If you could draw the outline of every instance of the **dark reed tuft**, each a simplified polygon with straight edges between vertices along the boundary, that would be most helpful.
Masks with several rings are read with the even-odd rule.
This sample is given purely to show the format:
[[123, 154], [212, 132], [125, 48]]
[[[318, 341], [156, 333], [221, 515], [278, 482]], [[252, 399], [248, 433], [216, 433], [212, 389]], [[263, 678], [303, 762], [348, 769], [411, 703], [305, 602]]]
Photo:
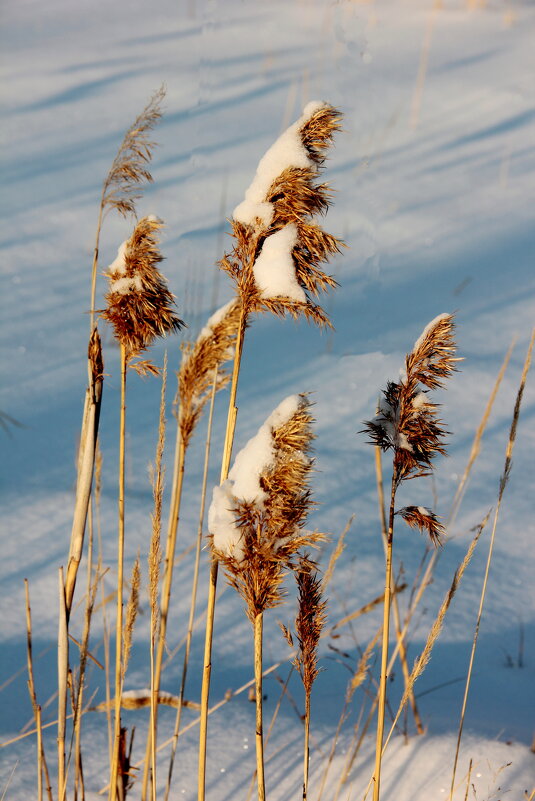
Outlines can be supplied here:
[[309, 558], [306, 554], [299, 562], [294, 573], [298, 589], [298, 612], [295, 622], [295, 629], [299, 645], [298, 653], [294, 663], [301, 675], [305, 690], [308, 694], [319, 672], [317, 665], [317, 650], [322, 631], [326, 622], [326, 603], [322, 596], [322, 582]]
[[440, 544], [445, 533], [445, 529], [433, 511], [421, 506], [407, 506], [398, 510], [396, 514], [400, 515], [409, 526], [414, 528], [418, 528], [421, 532], [426, 531], [435, 546]]

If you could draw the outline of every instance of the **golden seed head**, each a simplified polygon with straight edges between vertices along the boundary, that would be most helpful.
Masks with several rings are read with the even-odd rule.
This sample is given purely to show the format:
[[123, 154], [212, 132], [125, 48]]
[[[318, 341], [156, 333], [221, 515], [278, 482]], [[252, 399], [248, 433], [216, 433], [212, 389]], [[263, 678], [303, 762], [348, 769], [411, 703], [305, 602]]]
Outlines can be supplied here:
[[[163, 224], [158, 218], [144, 217], [137, 224], [132, 235], [119, 249], [118, 256], [108, 269], [109, 288], [105, 297], [107, 306], [101, 315], [113, 326], [116, 339], [124, 346], [129, 360], [148, 348], [156, 337], [179, 331], [184, 324], [173, 311], [174, 299], [157, 265], [164, 259], [159, 250], [159, 232]], [[143, 366], [148, 369], [146, 362]]]

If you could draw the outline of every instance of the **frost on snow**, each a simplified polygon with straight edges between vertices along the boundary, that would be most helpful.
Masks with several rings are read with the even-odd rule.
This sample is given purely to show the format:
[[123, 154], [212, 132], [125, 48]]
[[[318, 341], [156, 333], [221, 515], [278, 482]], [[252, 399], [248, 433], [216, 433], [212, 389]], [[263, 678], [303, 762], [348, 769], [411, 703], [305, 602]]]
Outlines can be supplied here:
[[262, 297], [268, 298], [285, 297], [298, 302], [306, 303], [306, 295], [297, 280], [292, 251], [297, 242], [298, 233], [296, 224], [289, 224], [270, 236], [264, 241], [261, 251], [256, 260], [253, 267], [255, 281]]
[[244, 557], [242, 534], [232, 510], [236, 503], [244, 502], [254, 504], [261, 509], [266, 496], [260, 484], [261, 475], [274, 466], [276, 455], [273, 445], [272, 432], [286, 423], [299, 409], [300, 395], [292, 395], [283, 400], [259, 429], [256, 435], [250, 439], [236, 457], [228, 478], [222, 485], [214, 488], [208, 519], [209, 530], [213, 537], [214, 548], [241, 562]]
[[235, 220], [244, 224], [253, 224], [256, 218], [260, 219], [264, 227], [269, 227], [273, 216], [273, 205], [265, 200], [272, 183], [286, 169], [291, 167], [300, 168], [306, 168], [313, 165], [307, 151], [302, 142], [300, 135], [301, 129], [316, 112], [325, 106], [325, 102], [317, 101], [311, 101], [305, 108], [301, 117], [284, 132], [267, 151], [259, 162], [254, 179], [245, 194], [245, 199], [234, 209], [233, 216]]

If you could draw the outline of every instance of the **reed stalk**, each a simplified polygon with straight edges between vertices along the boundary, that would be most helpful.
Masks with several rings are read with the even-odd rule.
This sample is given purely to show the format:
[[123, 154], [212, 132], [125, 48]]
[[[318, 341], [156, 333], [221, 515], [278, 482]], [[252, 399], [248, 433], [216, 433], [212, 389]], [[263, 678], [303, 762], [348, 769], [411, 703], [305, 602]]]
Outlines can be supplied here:
[[254, 622], [254, 660], [255, 682], [256, 722], [255, 736], [256, 750], [258, 801], [265, 801], [264, 753], [263, 734], [263, 698], [262, 675], [262, 650], [263, 628], [263, 612], [256, 615]]
[[49, 801], [52, 801], [52, 794], [50, 780], [43, 743], [42, 734], [41, 707], [37, 701], [34, 678], [33, 663], [32, 634], [31, 609], [30, 602], [28, 580], [24, 578], [25, 589], [26, 611], [27, 653], [28, 688], [35, 719], [37, 736], [37, 769], [38, 791], [38, 801], [42, 801], [43, 797], [43, 774], [45, 778], [47, 793]]
[[453, 797], [457, 767], [470, 686], [477, 643], [493, 553], [497, 524], [503, 496], [509, 479], [512, 465], [512, 455], [515, 443], [518, 422], [525, 384], [530, 366], [533, 346], [535, 339], [535, 329], [533, 329], [516, 398], [512, 421], [506, 451], [504, 469], [500, 481], [498, 496], [494, 516], [486, 564], [474, 634], [471, 649], [458, 730], [452, 773], [449, 797], [449, 801], [452, 801]]
[[[388, 534], [384, 502], [384, 495], [382, 471], [381, 449], [376, 446], [375, 451], [375, 461], [379, 508], [381, 525], [386, 558]], [[407, 686], [410, 671], [409, 671], [405, 644], [401, 636], [401, 625], [397, 593], [392, 591], [392, 608], [394, 616], [394, 621], [396, 637], [399, 644], [399, 654], [405, 685]], [[418, 734], [424, 734], [424, 729], [413, 692], [409, 700]]]
[[125, 517], [125, 435], [126, 413], [126, 389], [127, 357], [125, 345], [122, 341], [120, 346], [121, 362], [121, 387], [119, 445], [119, 466], [118, 473], [119, 477], [118, 496], [118, 541], [117, 574], [116, 638], [115, 671], [115, 709], [113, 747], [109, 801], [116, 801], [117, 793], [119, 758], [119, 748], [121, 736], [121, 705], [123, 666], [123, 602]]
[[99, 580], [98, 568], [94, 583], [92, 582], [93, 560], [93, 517], [91, 503], [88, 510], [88, 526], [89, 530], [88, 543], [86, 593], [86, 601], [84, 619], [84, 629], [80, 652], [80, 661], [78, 683], [75, 701], [73, 723], [75, 738], [75, 778], [74, 797], [76, 801], [80, 789], [83, 799], [85, 799], [84, 779], [83, 774], [81, 743], [81, 711], [83, 703], [83, 698], [85, 675], [88, 653], [89, 636], [93, 609]]
[[[201, 702], [198, 765], [198, 801], [205, 801], [207, 743], [207, 727], [211, 673], [211, 659], [218, 574], [218, 558], [213, 554], [211, 561], [207, 605]], [[230, 466], [238, 410], [236, 404], [238, 382], [242, 356], [247, 315], [243, 303], [240, 307], [240, 315], [236, 339], [225, 436], [222, 458], [220, 480], [221, 484], [227, 479]]]
[[[472, 558], [476, 546], [490, 516], [490, 511], [477, 528], [476, 532], [468, 548], [463, 560], [456, 571], [449, 589], [443, 601], [429, 632], [424, 648], [416, 660], [409, 678], [409, 684], [405, 689], [389, 731], [382, 748], [382, 756], [384, 754], [413, 688], [416, 681], [424, 671], [430, 659], [432, 650], [441, 632], [445, 616], [454, 597], [464, 574]], [[375, 774], [374, 772], [367, 786], [363, 799], [365, 801], [371, 788], [375, 783]]]
[[194, 624], [200, 562], [204, 517], [210, 452], [213, 418], [217, 385], [217, 368], [215, 368], [211, 394], [205, 448], [202, 485], [197, 534], [194, 569], [187, 631], [178, 706], [175, 720], [175, 724], [164, 801], [168, 801], [176, 752], [180, 730], [181, 714], [184, 701], [186, 683]]
[[394, 520], [394, 508], [397, 483], [397, 472], [395, 468], [392, 478], [388, 528], [386, 546], [385, 571], [385, 585], [383, 611], [382, 643], [381, 658], [381, 668], [378, 705], [378, 720], [376, 740], [376, 753], [374, 779], [374, 801], [378, 801], [380, 796], [380, 780], [386, 697], [388, 658], [388, 649], [392, 579], [392, 555]]
[[455, 369], [455, 343], [453, 337], [453, 317], [443, 313], [428, 324], [405, 359], [405, 369], [398, 383], [388, 382], [374, 419], [366, 423], [366, 430], [375, 446], [393, 451], [393, 462], [385, 566], [385, 594], [383, 620], [381, 670], [379, 693], [373, 799], [379, 801], [381, 763], [382, 759], [388, 659], [388, 647], [392, 581], [392, 552], [395, 514], [399, 514], [409, 526], [426, 531], [431, 541], [437, 546], [444, 531], [435, 514], [423, 506], [409, 506], [395, 511], [396, 490], [404, 480], [432, 473], [434, 456], [445, 453], [443, 441], [445, 433], [437, 417], [437, 406], [428, 399], [427, 391], [440, 387]]
[[59, 576], [58, 655], [58, 732], [57, 737], [58, 759], [58, 801], [66, 801], [66, 784], [67, 778], [66, 774], [65, 751], [66, 722], [67, 716], [66, 710], [67, 702], [69, 658], [68, 653], [68, 628], [64, 578], [63, 568], [59, 567]]

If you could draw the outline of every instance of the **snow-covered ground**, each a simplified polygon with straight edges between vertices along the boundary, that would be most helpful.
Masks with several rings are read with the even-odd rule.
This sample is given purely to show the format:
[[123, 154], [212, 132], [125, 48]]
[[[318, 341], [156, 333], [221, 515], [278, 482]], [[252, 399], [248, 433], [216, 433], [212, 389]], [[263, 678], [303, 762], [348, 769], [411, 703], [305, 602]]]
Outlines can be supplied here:
[[[441, 396], [444, 420], [451, 432], [448, 458], [439, 461], [434, 485], [425, 479], [403, 487], [401, 502], [430, 505], [446, 517], [504, 353], [517, 340], [464, 501], [410, 637], [410, 660], [420, 651], [431, 622], [476, 525], [495, 502], [513, 406], [534, 317], [535, 197], [535, 7], [519, 0], [370, 2], [310, 0], [141, 2], [4, 0], [2, 7], [3, 138], [2, 251], [2, 411], [22, 424], [1, 432], [2, 466], [1, 740], [13, 738], [32, 717], [26, 686], [23, 577], [30, 579], [39, 701], [44, 705], [54, 690], [57, 568], [66, 562], [73, 506], [76, 448], [85, 382], [90, 268], [101, 184], [125, 130], [157, 87], [166, 84], [165, 116], [155, 132], [154, 182], [138, 205], [140, 215], [154, 213], [166, 221], [164, 271], [193, 337], [215, 307], [231, 298], [231, 286], [213, 265], [230, 243], [226, 219], [243, 199], [261, 155], [312, 99], [323, 99], [341, 108], [345, 119], [324, 175], [337, 192], [324, 226], [349, 245], [331, 266], [341, 287], [324, 301], [337, 330], [323, 335], [303, 322], [256, 319], [247, 334], [238, 398], [237, 448], [245, 443], [286, 395], [311, 391], [317, 420], [315, 495], [320, 504], [310, 524], [337, 537], [351, 515], [356, 514], [331, 586], [330, 624], [381, 593], [383, 554], [378, 525], [372, 450], [359, 433], [388, 377], [396, 379], [403, 357], [427, 322], [443, 311], [456, 311], [462, 368]], [[528, 377], [509, 486], [501, 513], [461, 751], [457, 799], [463, 799], [469, 760], [477, 799], [524, 799], [534, 786], [534, 757], [529, 749], [534, 731], [535, 616], [533, 586], [534, 381]], [[395, 738], [385, 754], [384, 801], [430, 801], [447, 798], [462, 695], [488, 544], [486, 531], [454, 601], [429, 666], [415, 688], [427, 730], [425, 737]], [[151, 492], [146, 469], [156, 445], [159, 381], [129, 378], [127, 462], [127, 570], [139, 548], [146, 553], [150, 530]], [[312, 799], [317, 793], [343, 702], [349, 671], [380, 622], [376, 611], [323, 642], [321, 674], [313, 693]], [[208, 796], [216, 801], [245, 797], [254, 766], [254, 708], [244, 692], [210, 718]], [[217, 607], [212, 697], [216, 702], [252, 676], [252, 637], [239, 597], [227, 588]], [[101, 425], [103, 460], [102, 534], [110, 592], [114, 579], [119, 358], [110, 333], [106, 331], [104, 400]], [[267, 750], [267, 790], [272, 801], [300, 797], [302, 729], [294, 710], [285, 699]], [[0, 794], [13, 774], [5, 799], [35, 798], [34, 737], [0, 750]], [[86, 716], [86, 786], [91, 799], [104, 784], [105, 724], [98, 712]], [[180, 549], [194, 540], [203, 446], [201, 425], [189, 458]], [[177, 567], [168, 646], [173, 649], [184, 636], [192, 566], [190, 554]], [[196, 798], [196, 730], [193, 726], [181, 741], [174, 786], [175, 798]], [[134, 689], [148, 685], [148, 605], [144, 598], [126, 687]], [[398, 526], [394, 558], [411, 581], [425, 546], [416, 533]], [[363, 698], [357, 694], [342, 732], [323, 798], [333, 798]], [[266, 666], [289, 655], [275, 621], [294, 617], [292, 603], [266, 616]], [[340, 798], [361, 799], [370, 774], [373, 744], [369, 736]], [[131, 225], [110, 214], [101, 240], [101, 267], [110, 263]], [[187, 697], [198, 699], [203, 624], [194, 638]], [[216, 413], [211, 484], [216, 484], [225, 413], [223, 396]], [[128, 724], [137, 726], [135, 757], [141, 756], [148, 714], [146, 710], [124, 713]], [[179, 342], [170, 340], [155, 347], [154, 360], [161, 364], [165, 348], [175, 370], [180, 361]], [[177, 692], [182, 659], [179, 653], [164, 674], [163, 689]], [[275, 708], [281, 689], [273, 677], [266, 679], [266, 720]], [[88, 690], [103, 698], [103, 680], [94, 669]], [[172, 731], [174, 714], [162, 710], [161, 739]], [[55, 736], [51, 727], [44, 742], [54, 766]], [[91, 647], [102, 656], [98, 614]], [[397, 668], [390, 692], [398, 699], [403, 677]], [[301, 687], [294, 676], [289, 689], [301, 709]], [[54, 720], [54, 700], [43, 715]], [[197, 713], [186, 709], [185, 724]], [[105, 282], [99, 277], [99, 305]]]

